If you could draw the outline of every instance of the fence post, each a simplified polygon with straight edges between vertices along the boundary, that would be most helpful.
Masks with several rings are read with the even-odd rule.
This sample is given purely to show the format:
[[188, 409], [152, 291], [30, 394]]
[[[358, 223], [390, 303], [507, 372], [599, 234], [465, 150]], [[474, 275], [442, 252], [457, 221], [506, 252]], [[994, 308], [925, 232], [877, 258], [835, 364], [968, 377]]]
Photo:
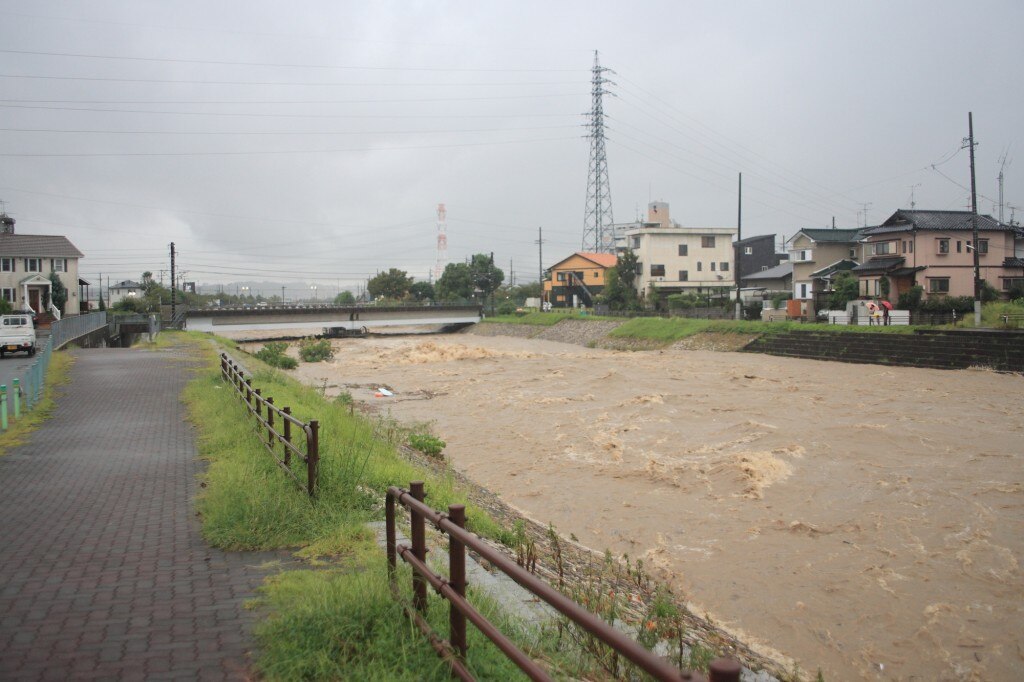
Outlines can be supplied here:
[[262, 389], [257, 388], [253, 390], [254, 395], [255, 411], [257, 418], [262, 419]]
[[[410, 507], [411, 530], [410, 528], [413, 555], [422, 562], [426, 562], [425, 527], [425, 520], [421, 512], [417, 511], [415, 507]], [[426, 613], [427, 607], [427, 585], [426, 578], [413, 570], [413, 599], [415, 608], [421, 613]], [[423, 502], [425, 498], [423, 481], [412, 481], [410, 485], [410, 493], [415, 500]]]
[[273, 453], [274, 432], [273, 434], [274, 420], [274, 412], [273, 408], [274, 404], [274, 399], [271, 397], [267, 397], [267, 443]]
[[248, 405], [251, 411], [252, 405], [252, 387], [250, 378], [243, 378], [245, 385], [245, 398]]
[[6, 385], [0, 385], [0, 427], [5, 432], [8, 428], [8, 410], [7, 387]]
[[[466, 587], [465, 545], [453, 536], [449, 534], [449, 584], [459, 596], [465, 597]], [[455, 607], [454, 603], [449, 603], [450, 642], [460, 657], [465, 662], [467, 651], [466, 622], [464, 614]], [[449, 520], [460, 528], [465, 528], [465, 506], [460, 504], [453, 504], [448, 507]]]
[[13, 390], [14, 413], [15, 419], [20, 418], [20, 380], [16, 377], [13, 381], [13, 385], [12, 392]]
[[708, 680], [710, 682], [739, 682], [742, 668], [739, 662], [735, 660], [724, 658], [719, 658], [710, 662]]
[[318, 420], [310, 420], [309, 425], [310, 430], [307, 440], [307, 492], [310, 497], [314, 497], [316, 493], [318, 481], [318, 471], [319, 455], [318, 432], [319, 424]]
[[282, 410], [284, 415], [283, 420], [284, 442], [285, 440], [284, 451], [284, 463], [287, 468], [290, 464], [291, 450], [289, 446], [291, 443], [291, 423], [288, 418], [291, 414], [291, 408], [286, 406]]
[[393, 583], [395, 576], [397, 559], [396, 540], [395, 500], [390, 490], [386, 494], [385, 514], [386, 518], [386, 548], [388, 564], [388, 570], [389, 582]]

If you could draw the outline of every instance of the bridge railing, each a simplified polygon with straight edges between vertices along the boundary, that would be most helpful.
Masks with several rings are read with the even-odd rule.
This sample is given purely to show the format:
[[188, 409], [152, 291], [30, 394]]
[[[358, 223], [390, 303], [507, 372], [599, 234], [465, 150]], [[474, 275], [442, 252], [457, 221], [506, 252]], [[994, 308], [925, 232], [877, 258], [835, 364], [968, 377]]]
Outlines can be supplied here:
[[[277, 408], [272, 397], [263, 396], [260, 388], [253, 387], [251, 377], [246, 377], [242, 368], [226, 352], [220, 352], [221, 377], [231, 384], [257, 422], [257, 431], [266, 433], [261, 442], [275, 460], [279, 467], [301, 487], [305, 488], [310, 498], [315, 497], [318, 486], [319, 454], [319, 422], [315, 420], [304, 422], [292, 416], [290, 407]], [[292, 455], [306, 463], [306, 482], [304, 486], [293, 469]], [[295, 439], [294, 428], [304, 435], [304, 447]], [[282, 457], [277, 456], [276, 445], [281, 445]]]
[[97, 311], [85, 314], [65, 317], [52, 323], [50, 329], [54, 350], [59, 349], [68, 343], [88, 334], [103, 328], [107, 325], [107, 311]]

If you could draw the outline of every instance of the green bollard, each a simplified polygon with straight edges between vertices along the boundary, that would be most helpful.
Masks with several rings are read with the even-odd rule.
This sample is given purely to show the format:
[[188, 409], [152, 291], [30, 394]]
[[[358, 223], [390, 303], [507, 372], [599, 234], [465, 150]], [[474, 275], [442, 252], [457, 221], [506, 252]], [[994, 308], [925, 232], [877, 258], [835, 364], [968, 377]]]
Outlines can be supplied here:
[[13, 391], [14, 411], [14, 415], [16, 419], [20, 418], [20, 380], [16, 377], [13, 381]]
[[7, 400], [7, 385], [0, 385], [0, 427], [4, 431], [6, 431], [8, 427]]

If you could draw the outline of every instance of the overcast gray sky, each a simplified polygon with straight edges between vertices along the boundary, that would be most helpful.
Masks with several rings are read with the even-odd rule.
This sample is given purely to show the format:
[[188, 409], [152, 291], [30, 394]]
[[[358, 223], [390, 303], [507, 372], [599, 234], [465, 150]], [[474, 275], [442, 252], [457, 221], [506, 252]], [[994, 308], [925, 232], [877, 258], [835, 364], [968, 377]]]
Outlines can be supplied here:
[[863, 224], [876, 224], [915, 197], [918, 208], [963, 209], [969, 202], [967, 115], [974, 112], [980, 212], [996, 214], [1000, 157], [1006, 152], [1005, 198], [1024, 215], [1023, 79], [1024, 2], [344, 2], [36, 0], [0, 3], [0, 195], [21, 233], [66, 234], [84, 253], [82, 277], [120, 279], [168, 269], [168, 243], [175, 241], [188, 279], [206, 282], [279, 281], [294, 297], [314, 283], [323, 298], [392, 266], [426, 280], [436, 259], [436, 205], [448, 205], [448, 260], [493, 250], [497, 264], [523, 282], [538, 278], [537, 228], [543, 225], [545, 266], [581, 247], [589, 149], [581, 115], [590, 108], [590, 70], [595, 49], [615, 84], [606, 103], [611, 190], [616, 223], [634, 219], [651, 198], [670, 202], [673, 218], [686, 226], [736, 226], [736, 174], [744, 173], [744, 234], [792, 235], [799, 228]]

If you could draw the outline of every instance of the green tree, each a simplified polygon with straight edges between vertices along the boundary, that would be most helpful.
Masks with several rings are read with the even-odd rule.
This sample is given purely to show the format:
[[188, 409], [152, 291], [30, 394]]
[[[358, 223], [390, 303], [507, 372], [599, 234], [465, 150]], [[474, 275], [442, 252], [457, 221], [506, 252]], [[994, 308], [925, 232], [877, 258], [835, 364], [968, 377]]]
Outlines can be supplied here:
[[607, 304], [611, 310], [622, 310], [635, 309], [639, 306], [634, 284], [636, 277], [636, 268], [637, 258], [634, 252], [628, 251], [619, 257], [616, 266], [607, 270], [605, 274], [605, 285], [599, 300]]
[[67, 302], [68, 294], [67, 289], [59, 277], [56, 272], [51, 272], [49, 278], [51, 285], [50, 297], [53, 304], [62, 314], [65, 312], [65, 306]]
[[407, 272], [391, 267], [388, 271], [379, 273], [368, 282], [367, 290], [373, 298], [383, 297], [389, 299], [400, 299], [406, 296], [413, 281]]
[[504, 279], [504, 272], [493, 264], [493, 257], [486, 254], [476, 254], [471, 258], [470, 269], [473, 283], [476, 288], [483, 292], [483, 297], [487, 298], [499, 287]]
[[333, 302], [336, 305], [350, 305], [355, 304], [355, 296], [348, 290], [341, 291], [334, 299]]
[[829, 298], [829, 305], [832, 310], [845, 310], [846, 306], [848, 302], [859, 298], [859, 288], [858, 279], [852, 273], [845, 271], [838, 274], [833, 281], [833, 290]]
[[619, 256], [615, 268], [620, 280], [625, 287], [635, 290], [635, 283], [637, 272], [638, 257], [633, 250], [628, 250]]
[[435, 291], [433, 286], [428, 282], [414, 282], [409, 289], [409, 293], [415, 301], [424, 301], [433, 300], [435, 296]]
[[435, 292], [437, 299], [442, 300], [467, 299], [472, 298], [474, 287], [472, 275], [469, 265], [465, 263], [449, 263], [436, 283]]
[[99, 292], [98, 301], [98, 311], [105, 311], [107, 308], [103, 296], [102, 287]]
[[13, 313], [13, 309], [10, 303], [5, 299], [0, 298], [0, 315], [4, 315]]

